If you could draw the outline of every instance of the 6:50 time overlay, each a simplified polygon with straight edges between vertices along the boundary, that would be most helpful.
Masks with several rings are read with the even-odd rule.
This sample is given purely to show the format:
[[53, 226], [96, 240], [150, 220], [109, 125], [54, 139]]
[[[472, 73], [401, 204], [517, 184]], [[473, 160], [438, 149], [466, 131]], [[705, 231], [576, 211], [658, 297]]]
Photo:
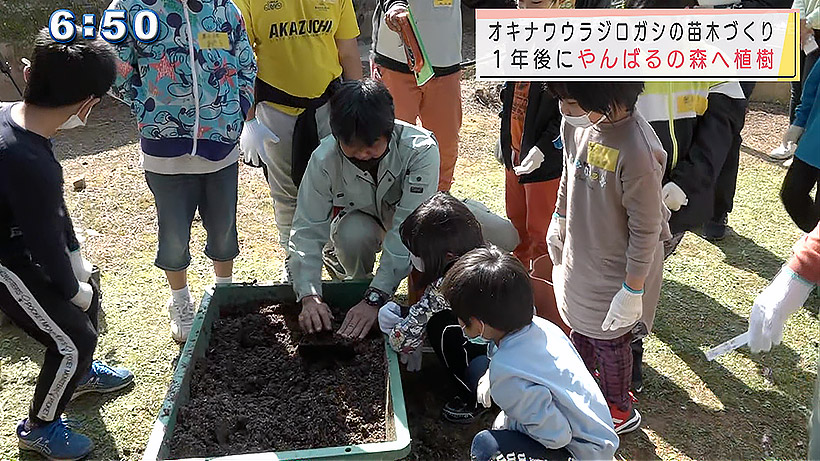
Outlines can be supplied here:
[[98, 30], [95, 14], [82, 14], [82, 26], [75, 25], [76, 15], [68, 9], [58, 9], [51, 14], [48, 25], [50, 35], [56, 42], [65, 43], [74, 40], [78, 34], [85, 39], [92, 39], [96, 37], [98, 32], [101, 38], [110, 43], [117, 43], [125, 40], [130, 31], [135, 39], [143, 43], [149, 43], [155, 41], [159, 34], [159, 17], [153, 10], [143, 9], [130, 16], [125, 10], [105, 10], [101, 16]]

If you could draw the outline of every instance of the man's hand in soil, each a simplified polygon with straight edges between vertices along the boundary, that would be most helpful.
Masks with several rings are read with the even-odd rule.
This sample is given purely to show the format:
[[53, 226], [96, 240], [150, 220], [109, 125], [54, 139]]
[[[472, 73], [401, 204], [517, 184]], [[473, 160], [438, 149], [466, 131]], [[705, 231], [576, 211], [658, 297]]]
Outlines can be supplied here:
[[331, 322], [333, 316], [328, 305], [322, 301], [320, 297], [316, 296], [309, 296], [302, 299], [302, 310], [298, 317], [300, 327], [305, 331], [309, 333], [317, 333], [324, 330], [332, 330]]
[[337, 333], [343, 337], [348, 338], [355, 338], [362, 339], [367, 335], [377, 319], [378, 315], [378, 309], [369, 305], [364, 301], [362, 301], [349, 310], [340, 328]]

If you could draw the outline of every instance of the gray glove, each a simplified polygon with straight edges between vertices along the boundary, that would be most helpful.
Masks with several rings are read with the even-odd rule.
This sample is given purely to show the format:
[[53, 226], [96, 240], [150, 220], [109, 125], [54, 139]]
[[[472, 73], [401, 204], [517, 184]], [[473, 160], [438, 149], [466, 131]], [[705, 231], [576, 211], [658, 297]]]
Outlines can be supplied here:
[[407, 372], [416, 372], [421, 369], [423, 353], [421, 347], [420, 347], [409, 353], [401, 353], [401, 362], [407, 366]]

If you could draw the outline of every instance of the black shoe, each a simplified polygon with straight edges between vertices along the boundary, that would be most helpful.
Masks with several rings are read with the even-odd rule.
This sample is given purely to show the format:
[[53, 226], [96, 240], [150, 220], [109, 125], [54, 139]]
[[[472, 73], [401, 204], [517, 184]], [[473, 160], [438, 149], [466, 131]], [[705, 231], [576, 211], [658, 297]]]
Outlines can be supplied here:
[[728, 220], [726, 214], [716, 220], [710, 220], [704, 224], [703, 228], [704, 236], [707, 240], [715, 241], [719, 241], [725, 238], [727, 231], [727, 226]]
[[465, 402], [461, 397], [456, 396], [445, 404], [442, 410], [442, 418], [449, 422], [457, 424], [470, 424], [487, 411], [488, 409], [474, 403]]
[[637, 378], [636, 380], [634, 376], [632, 382], [631, 386], [634, 392], [637, 393], [642, 393], [644, 387], [642, 379], [642, 377]]
[[343, 281], [346, 277], [346, 272], [344, 267], [339, 260], [337, 256], [335, 247], [329, 241], [323, 248], [323, 252], [322, 257], [324, 266], [333, 281]]

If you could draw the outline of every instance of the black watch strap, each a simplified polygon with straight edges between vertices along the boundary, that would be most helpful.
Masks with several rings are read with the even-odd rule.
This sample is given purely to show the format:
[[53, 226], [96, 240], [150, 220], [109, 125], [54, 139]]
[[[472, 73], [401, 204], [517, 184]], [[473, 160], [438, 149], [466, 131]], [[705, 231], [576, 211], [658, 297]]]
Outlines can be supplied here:
[[365, 291], [364, 296], [364, 301], [369, 305], [375, 307], [380, 308], [389, 301], [390, 297], [388, 294], [378, 289], [370, 287]]

